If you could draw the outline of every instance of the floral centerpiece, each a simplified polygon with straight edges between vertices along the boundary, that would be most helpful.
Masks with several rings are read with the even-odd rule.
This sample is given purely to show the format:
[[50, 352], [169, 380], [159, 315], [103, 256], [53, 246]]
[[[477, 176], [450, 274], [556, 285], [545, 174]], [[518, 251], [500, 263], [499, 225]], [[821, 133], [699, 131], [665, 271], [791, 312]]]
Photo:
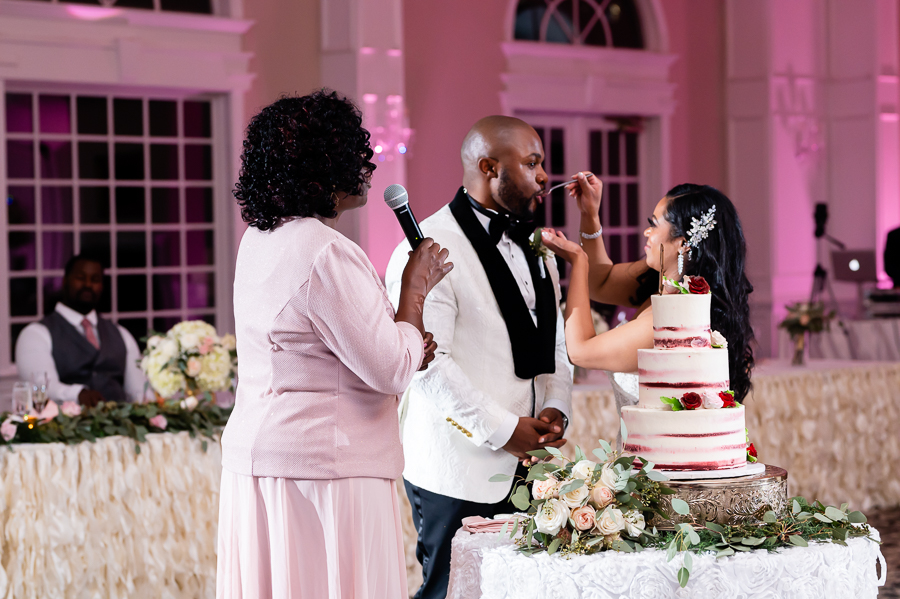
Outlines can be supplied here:
[[213, 393], [232, 388], [238, 362], [234, 335], [219, 336], [213, 326], [203, 321], [195, 320], [178, 323], [164, 335], [151, 332], [140, 365], [152, 389], [162, 398], [170, 398], [180, 392], [185, 395], [184, 402], [196, 406], [198, 393], [205, 393], [210, 400]]
[[[681, 587], [687, 586], [692, 568], [691, 552], [713, 552], [720, 558], [755, 549], [774, 550], [781, 547], [806, 546], [811, 541], [829, 541], [844, 545], [849, 537], [871, 537], [865, 516], [844, 504], [838, 508], [796, 497], [789, 501], [790, 513], [764, 512], [761, 521], [727, 525], [697, 521], [686, 501], [674, 496], [677, 492], [665, 484], [666, 478], [646, 459], [613, 451], [609, 443], [599, 440], [601, 447], [591, 452], [597, 461], [589, 460], [577, 446], [572, 460], [553, 447], [527, 452], [543, 461], [532, 465], [525, 479], [519, 478], [513, 485], [510, 500], [522, 513], [506, 522], [500, 534], [515, 539], [518, 550], [528, 555], [539, 553], [584, 555], [609, 550], [633, 552], [651, 548], [665, 550], [670, 562], [678, 552], [687, 552], [677, 574]], [[673, 530], [662, 531], [647, 525], [655, 515], [676, 523]], [[512, 476], [500, 474], [489, 479], [494, 482], [508, 481]], [[627, 430], [622, 423], [623, 444], [627, 438]]]
[[820, 332], [829, 328], [830, 321], [835, 315], [834, 311], [826, 313], [823, 302], [797, 302], [786, 305], [787, 315], [778, 326], [787, 330], [794, 344], [794, 352], [792, 364], [801, 366], [804, 362], [806, 339], [808, 333]]

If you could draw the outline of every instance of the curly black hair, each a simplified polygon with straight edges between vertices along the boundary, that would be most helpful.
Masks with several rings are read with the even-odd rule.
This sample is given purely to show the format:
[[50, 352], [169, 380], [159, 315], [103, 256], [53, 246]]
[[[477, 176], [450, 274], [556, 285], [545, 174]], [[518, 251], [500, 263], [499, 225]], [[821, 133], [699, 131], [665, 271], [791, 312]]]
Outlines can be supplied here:
[[240, 175], [233, 193], [240, 207], [243, 220], [252, 226], [264, 231], [273, 229], [286, 217], [307, 217], [317, 215], [332, 219], [337, 215], [335, 193], [361, 194], [377, 165], [369, 161], [374, 155], [369, 143], [370, 133], [362, 127], [362, 117], [358, 108], [348, 99], [331, 90], [323, 89], [302, 97], [286, 96], [261, 110], [249, 123], [243, 145]]
[[[671, 189], [665, 196], [667, 200], [665, 219], [670, 225], [671, 239], [682, 237], [688, 239], [693, 217], [699, 219], [715, 204], [716, 210], [714, 218], [717, 223], [707, 238], [701, 241], [698, 247], [692, 248], [689, 259], [685, 253], [685, 275], [700, 275], [709, 283], [712, 295], [711, 316], [711, 328], [723, 334], [728, 342], [730, 382], [736, 400], [742, 402], [751, 389], [750, 375], [755, 362], [751, 343], [755, 337], [750, 324], [748, 296], [754, 290], [745, 273], [746, 245], [741, 223], [735, 208], [729, 198], [711, 186], [692, 184], [681, 184]], [[634, 297], [630, 299], [634, 305], [640, 305], [658, 290], [658, 271], [650, 268], [638, 278], [639, 287]]]

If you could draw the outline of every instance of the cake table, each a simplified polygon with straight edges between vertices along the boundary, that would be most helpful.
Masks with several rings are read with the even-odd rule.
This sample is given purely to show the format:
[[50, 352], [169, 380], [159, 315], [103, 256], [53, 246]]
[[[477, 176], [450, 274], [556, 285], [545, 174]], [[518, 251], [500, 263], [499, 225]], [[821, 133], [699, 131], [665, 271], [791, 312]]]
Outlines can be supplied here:
[[663, 550], [646, 550], [639, 553], [604, 552], [586, 556], [563, 556], [544, 553], [528, 556], [518, 553], [512, 540], [497, 533], [471, 534], [460, 528], [453, 540], [448, 599], [664, 599], [803, 598], [874, 598], [885, 581], [886, 566], [878, 544], [866, 538], [852, 538], [843, 546], [832, 543], [813, 543], [808, 547], [791, 547], [771, 552], [756, 550], [718, 559], [712, 554], [693, 554], [693, 572], [685, 588], [678, 587], [677, 574], [685, 554], [678, 554], [669, 563]]

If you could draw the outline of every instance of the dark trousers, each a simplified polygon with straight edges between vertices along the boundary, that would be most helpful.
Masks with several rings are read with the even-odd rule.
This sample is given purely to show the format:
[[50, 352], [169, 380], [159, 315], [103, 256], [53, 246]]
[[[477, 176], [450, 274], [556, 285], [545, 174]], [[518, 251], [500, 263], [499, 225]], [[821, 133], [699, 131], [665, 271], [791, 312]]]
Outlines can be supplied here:
[[[519, 511], [506, 499], [494, 504], [486, 504], [456, 499], [427, 491], [404, 480], [405, 489], [412, 508], [413, 521], [417, 532], [417, 540], [416, 557], [422, 566], [423, 574], [423, 582], [413, 599], [445, 599], [448, 589], [451, 555], [451, 540], [461, 525], [461, 520], [466, 517], [475, 516], [490, 518], [497, 514], [512, 513]], [[525, 478], [527, 471], [520, 463], [515, 474]]]

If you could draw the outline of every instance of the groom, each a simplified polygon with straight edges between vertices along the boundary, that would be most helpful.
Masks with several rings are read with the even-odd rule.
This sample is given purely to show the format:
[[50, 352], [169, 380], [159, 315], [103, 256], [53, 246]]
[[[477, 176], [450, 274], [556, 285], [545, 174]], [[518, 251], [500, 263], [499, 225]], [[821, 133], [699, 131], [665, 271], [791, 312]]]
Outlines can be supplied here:
[[[520, 461], [530, 459], [526, 452], [547, 446], [560, 447], [571, 410], [572, 378], [565, 347], [563, 325], [558, 308], [560, 296], [556, 261], [539, 256], [529, 245], [535, 211], [542, 201], [547, 176], [542, 167], [543, 146], [534, 129], [520, 119], [494, 115], [478, 121], [464, 139], [461, 154], [465, 183], [452, 202], [421, 223], [422, 232], [450, 250], [456, 268], [425, 298], [424, 321], [438, 346], [433, 363], [415, 377], [402, 408], [405, 467], [403, 475], [418, 535], [417, 556], [423, 567], [423, 582], [416, 599], [444, 598], [449, 578], [451, 541], [463, 517], [478, 515], [484, 517], [516, 510], [506, 501], [512, 482], [488, 482], [497, 473], [514, 474]], [[404, 241], [395, 251], [387, 268], [386, 283], [395, 306], [399, 296], [401, 275], [408, 257], [409, 245]]]

